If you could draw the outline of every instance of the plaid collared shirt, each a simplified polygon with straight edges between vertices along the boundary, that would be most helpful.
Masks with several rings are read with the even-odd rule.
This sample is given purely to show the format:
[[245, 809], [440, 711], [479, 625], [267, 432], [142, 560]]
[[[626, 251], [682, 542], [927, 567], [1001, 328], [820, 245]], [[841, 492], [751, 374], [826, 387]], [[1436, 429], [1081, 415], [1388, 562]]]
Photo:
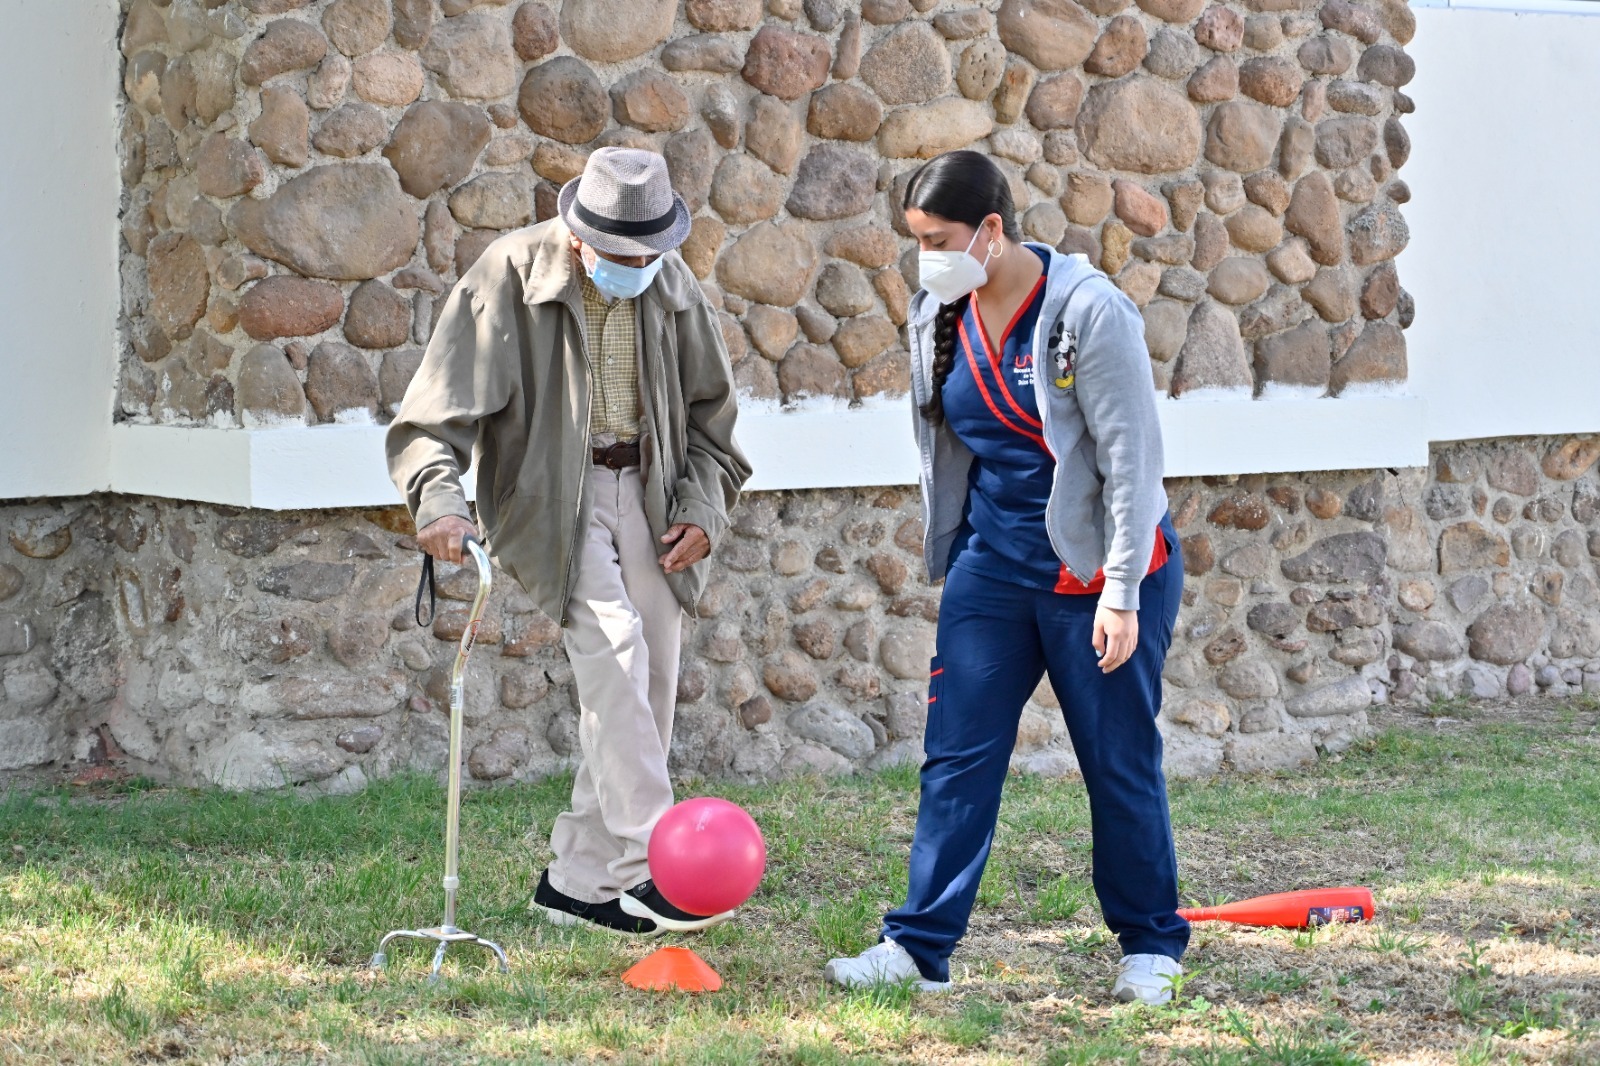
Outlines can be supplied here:
[[591, 438], [607, 433], [622, 441], [633, 440], [640, 433], [640, 401], [638, 386], [636, 310], [634, 299], [607, 300], [584, 272], [580, 278], [594, 388], [590, 427]]

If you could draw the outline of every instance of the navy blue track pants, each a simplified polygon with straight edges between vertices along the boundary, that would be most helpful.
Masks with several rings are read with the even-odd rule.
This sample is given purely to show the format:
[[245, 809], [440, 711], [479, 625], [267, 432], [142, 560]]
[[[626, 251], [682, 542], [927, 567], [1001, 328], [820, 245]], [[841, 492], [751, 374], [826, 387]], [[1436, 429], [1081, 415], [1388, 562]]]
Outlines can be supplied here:
[[1163, 524], [1174, 550], [1167, 564], [1140, 583], [1139, 642], [1131, 659], [1109, 675], [1101, 674], [1092, 642], [1097, 595], [1059, 595], [952, 569], [943, 592], [931, 678], [919, 812], [911, 854], [907, 902], [885, 918], [882, 932], [911, 954], [926, 979], [947, 980], [949, 956], [965, 932], [994, 835], [1002, 790], [1023, 706], [1046, 671], [1058, 697], [1089, 795], [1093, 845], [1093, 884], [1106, 922], [1126, 954], [1149, 953], [1180, 958], [1188, 942], [1189, 926], [1178, 914], [1177, 872], [1156, 718], [1161, 704], [1161, 676], [1182, 596], [1183, 566], [1174, 535]]

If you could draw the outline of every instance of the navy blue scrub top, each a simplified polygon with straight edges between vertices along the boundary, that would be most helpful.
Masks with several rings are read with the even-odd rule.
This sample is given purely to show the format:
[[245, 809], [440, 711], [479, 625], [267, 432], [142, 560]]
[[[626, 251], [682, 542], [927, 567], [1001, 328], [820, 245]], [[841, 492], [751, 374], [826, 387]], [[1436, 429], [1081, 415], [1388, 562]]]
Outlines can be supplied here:
[[954, 365], [942, 388], [943, 411], [949, 427], [974, 455], [963, 519], [952, 549], [951, 564], [977, 574], [1038, 589], [1057, 590], [1063, 569], [1048, 539], [1045, 514], [1056, 464], [1046, 445], [1035, 394], [1033, 340], [1048, 278], [1049, 258], [1032, 247], [1046, 271], [1012, 319], [990, 344], [975, 297], [970, 299], [957, 328]]

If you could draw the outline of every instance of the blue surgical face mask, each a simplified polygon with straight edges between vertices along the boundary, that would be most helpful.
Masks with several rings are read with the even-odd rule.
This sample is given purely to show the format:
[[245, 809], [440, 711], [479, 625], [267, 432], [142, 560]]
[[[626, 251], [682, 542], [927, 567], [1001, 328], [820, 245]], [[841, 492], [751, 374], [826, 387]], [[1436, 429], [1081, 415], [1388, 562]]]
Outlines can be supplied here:
[[663, 265], [663, 260], [659, 257], [645, 267], [631, 267], [616, 263], [601, 257], [585, 246], [583, 260], [586, 270], [596, 287], [605, 295], [613, 299], [627, 299], [636, 298], [649, 288]]

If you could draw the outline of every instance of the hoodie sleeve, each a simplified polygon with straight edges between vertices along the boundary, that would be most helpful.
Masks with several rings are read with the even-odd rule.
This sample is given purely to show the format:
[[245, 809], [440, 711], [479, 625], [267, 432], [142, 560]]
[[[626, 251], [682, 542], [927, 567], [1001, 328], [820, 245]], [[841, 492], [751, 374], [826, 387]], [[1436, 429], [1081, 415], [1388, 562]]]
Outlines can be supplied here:
[[493, 315], [464, 280], [451, 294], [420, 365], [387, 432], [386, 451], [390, 477], [401, 492], [419, 530], [449, 514], [472, 520], [461, 482], [462, 473], [469, 465], [481, 422], [504, 407], [511, 396], [510, 373], [505, 356], [505, 331], [494, 324]]
[[1097, 280], [1084, 288], [1095, 302], [1082, 317], [1076, 373], [1076, 394], [1090, 435], [1094, 441], [1104, 504], [1106, 557], [1103, 568], [1105, 583], [1099, 603], [1115, 610], [1136, 610], [1139, 605], [1138, 588], [1149, 567], [1158, 524], [1164, 512], [1163, 474], [1164, 454], [1142, 318], [1134, 303], [1108, 282]]
[[701, 528], [715, 545], [728, 527], [728, 515], [753, 470], [733, 437], [737, 413], [735, 383], [720, 324], [710, 305], [702, 298], [676, 315], [683, 396], [686, 407], [686, 474], [675, 485], [676, 504], [669, 522], [693, 524]]

